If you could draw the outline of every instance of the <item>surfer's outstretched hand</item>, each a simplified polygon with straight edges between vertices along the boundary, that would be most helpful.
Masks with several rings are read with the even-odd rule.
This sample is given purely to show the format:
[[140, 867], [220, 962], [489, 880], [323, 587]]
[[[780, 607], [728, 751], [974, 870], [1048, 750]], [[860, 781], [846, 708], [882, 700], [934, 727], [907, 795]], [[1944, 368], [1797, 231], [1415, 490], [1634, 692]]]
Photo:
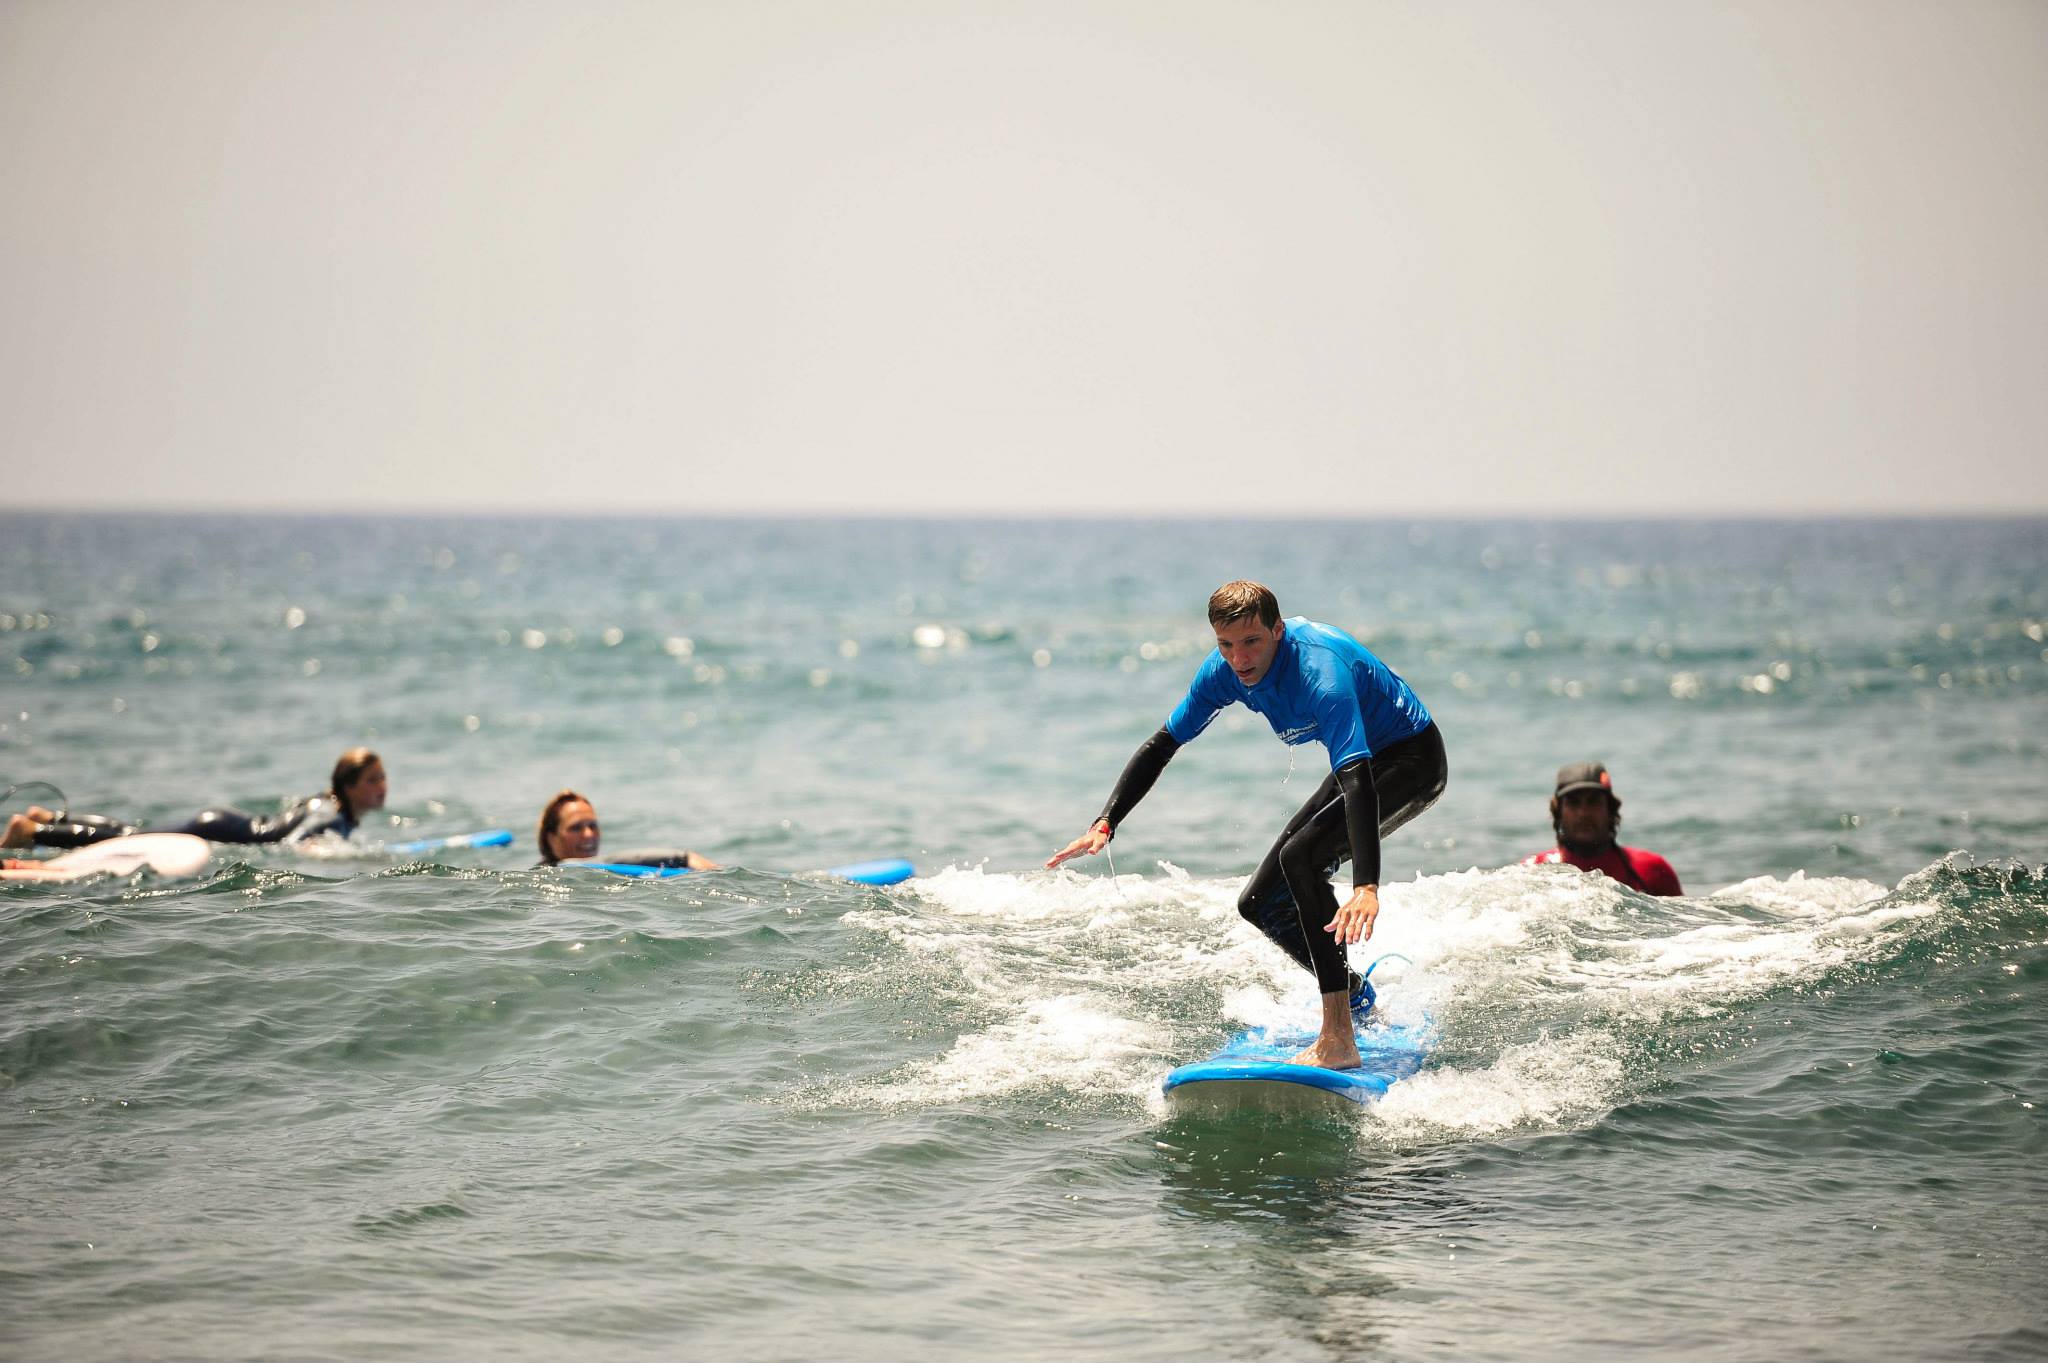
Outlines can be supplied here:
[[1052, 855], [1045, 863], [1046, 868], [1054, 868], [1077, 856], [1098, 854], [1111, 841], [1111, 834], [1103, 824], [1097, 823], [1086, 833]]
[[1370, 939], [1379, 910], [1377, 887], [1373, 885], [1356, 886], [1351, 897], [1339, 910], [1325, 929], [1333, 934], [1340, 945], [1349, 945]]

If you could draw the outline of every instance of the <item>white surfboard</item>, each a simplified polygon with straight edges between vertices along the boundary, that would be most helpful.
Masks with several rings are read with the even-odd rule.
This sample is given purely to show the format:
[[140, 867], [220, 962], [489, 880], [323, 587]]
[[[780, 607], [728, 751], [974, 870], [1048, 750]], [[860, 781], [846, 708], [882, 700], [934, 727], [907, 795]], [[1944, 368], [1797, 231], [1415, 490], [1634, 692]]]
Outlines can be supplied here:
[[115, 838], [70, 851], [28, 867], [0, 870], [0, 880], [62, 882], [101, 874], [124, 876], [146, 869], [166, 878], [181, 878], [196, 875], [207, 865], [211, 854], [209, 843], [197, 837], [179, 833], [156, 833]]

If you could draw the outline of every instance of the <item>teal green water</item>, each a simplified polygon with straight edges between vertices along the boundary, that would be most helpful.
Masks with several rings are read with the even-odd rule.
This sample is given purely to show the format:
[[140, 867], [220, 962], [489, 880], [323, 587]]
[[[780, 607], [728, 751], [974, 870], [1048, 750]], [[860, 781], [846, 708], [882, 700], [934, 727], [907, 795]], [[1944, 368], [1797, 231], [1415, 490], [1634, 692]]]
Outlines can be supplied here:
[[[164, 820], [223, 799], [255, 808], [316, 789], [340, 748], [368, 740], [391, 768], [389, 817], [340, 852], [223, 849], [202, 878], [0, 886], [0, 1354], [26, 1358], [1712, 1358], [2036, 1358], [2048, 1351], [2048, 1006], [2047, 527], [2040, 522], [1527, 524], [709, 523], [20, 518], [0, 520], [0, 782], [54, 780], [76, 808]], [[1385, 1008], [1442, 1032], [1426, 1070], [1356, 1117], [1177, 1121], [1156, 1097], [1160, 1076], [1244, 1026], [1308, 1018], [1312, 985], [1234, 917], [1236, 887], [1319, 769], [1245, 717], [1185, 750], [1115, 844], [1115, 868], [1034, 869], [1093, 814], [1121, 762], [1171, 706], [1204, 648], [1203, 597], [1240, 572], [1273, 582], [1286, 609], [1354, 628], [1415, 683], [1445, 727], [1453, 777], [1443, 802], [1387, 844]], [[1542, 806], [1558, 763], [1596, 755], [1614, 767], [1632, 841], [1667, 854], [1690, 894], [1662, 902], [1517, 858], [1549, 844]], [[612, 845], [685, 842], [741, 869], [656, 883], [531, 871], [530, 819], [563, 783], [593, 796]], [[405, 863], [379, 842], [500, 825], [523, 845]], [[920, 877], [883, 891], [808, 876], [806, 868], [889, 854], [915, 858]]]

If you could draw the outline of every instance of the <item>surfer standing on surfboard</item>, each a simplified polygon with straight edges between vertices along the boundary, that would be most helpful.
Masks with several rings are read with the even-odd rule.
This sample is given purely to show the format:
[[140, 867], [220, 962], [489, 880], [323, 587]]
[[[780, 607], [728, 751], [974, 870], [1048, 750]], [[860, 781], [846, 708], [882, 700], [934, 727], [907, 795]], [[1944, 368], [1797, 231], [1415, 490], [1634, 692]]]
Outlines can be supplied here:
[[[1319, 1039], [1295, 1061], [1335, 1069], [1359, 1067], [1353, 1019], [1372, 1007], [1372, 988], [1347, 965], [1346, 947], [1370, 938], [1379, 910], [1380, 840], [1432, 805], [1447, 785], [1447, 765], [1441, 736], [1426, 707], [1402, 678], [1345, 631], [1299, 617], [1282, 620], [1274, 594], [1259, 582], [1233, 581], [1216, 590], [1207, 607], [1217, 643], [1165, 725], [1136, 751], [1116, 783], [1102, 814], [1087, 832], [1047, 859], [1046, 867], [1102, 851], [1180, 747], [1196, 738], [1223, 707], [1235, 701], [1264, 716], [1284, 743], [1322, 742], [1329, 754], [1332, 772], [1288, 822], [1239, 896], [1239, 913], [1315, 976], [1323, 999]], [[1347, 858], [1353, 866], [1353, 893], [1340, 905], [1329, 880]]]

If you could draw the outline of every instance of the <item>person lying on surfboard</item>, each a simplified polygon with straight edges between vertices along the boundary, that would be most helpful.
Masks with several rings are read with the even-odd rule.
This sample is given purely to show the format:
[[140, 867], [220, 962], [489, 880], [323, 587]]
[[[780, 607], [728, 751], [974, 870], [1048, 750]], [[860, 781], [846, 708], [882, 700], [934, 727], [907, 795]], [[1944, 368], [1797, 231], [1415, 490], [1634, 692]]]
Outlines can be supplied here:
[[321, 794], [301, 799], [276, 815], [260, 816], [232, 807], [211, 807], [185, 821], [142, 827], [100, 815], [65, 813], [38, 806], [10, 817], [0, 847], [78, 848], [140, 833], [183, 833], [219, 843], [242, 844], [296, 843], [323, 834], [348, 838], [364, 815], [385, 806], [388, 781], [379, 755], [364, 746], [347, 750], [334, 764], [328, 789]]
[[[600, 849], [600, 826], [593, 806], [583, 795], [565, 788], [554, 796], [541, 813], [535, 838], [541, 853], [540, 867], [553, 867], [567, 861], [588, 861], [597, 857]], [[623, 853], [604, 857], [606, 864], [688, 868], [692, 870], [716, 870], [720, 865], [693, 851], [677, 849], [637, 849]]]
[[[1238, 912], [1316, 977], [1323, 1007], [1319, 1037], [1296, 1061], [1340, 1070], [1359, 1066], [1353, 1018], [1371, 1010], [1372, 988], [1347, 965], [1346, 946], [1370, 938], [1379, 910], [1380, 840], [1431, 806], [1446, 788], [1447, 766], [1441, 735], [1423, 702], [1399, 675], [1344, 631], [1299, 617], [1282, 620], [1274, 593], [1256, 582], [1234, 581], [1219, 588], [1209, 600], [1208, 615], [1217, 643], [1168, 721], [1132, 756], [1093, 827], [1048, 859], [1046, 867], [1101, 852], [1180, 747], [1196, 738], [1224, 706], [1236, 701], [1263, 715], [1284, 743], [1321, 742], [1330, 756], [1331, 773], [1285, 826], [1239, 896]], [[1352, 862], [1353, 893], [1340, 906], [1329, 880], [1345, 859]]]

